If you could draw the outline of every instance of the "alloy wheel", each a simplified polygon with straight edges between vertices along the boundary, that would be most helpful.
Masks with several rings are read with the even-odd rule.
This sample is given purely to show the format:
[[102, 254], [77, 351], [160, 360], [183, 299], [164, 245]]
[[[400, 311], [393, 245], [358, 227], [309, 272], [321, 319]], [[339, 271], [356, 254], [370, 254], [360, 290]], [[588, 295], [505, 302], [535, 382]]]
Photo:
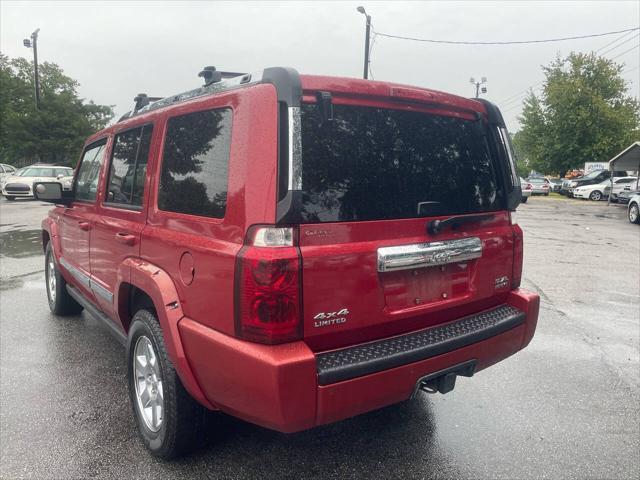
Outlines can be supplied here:
[[629, 221], [632, 223], [637, 223], [640, 214], [640, 210], [638, 206], [639, 205], [633, 204], [629, 210]]
[[138, 410], [148, 429], [154, 432], [160, 431], [164, 417], [164, 397], [163, 386], [160, 367], [157, 355], [149, 338], [143, 335], [138, 338], [135, 347], [133, 361], [133, 369]]
[[49, 255], [47, 263], [47, 269], [46, 273], [47, 279], [47, 288], [49, 296], [51, 302], [55, 303], [56, 299], [56, 280], [55, 265], [53, 255]]

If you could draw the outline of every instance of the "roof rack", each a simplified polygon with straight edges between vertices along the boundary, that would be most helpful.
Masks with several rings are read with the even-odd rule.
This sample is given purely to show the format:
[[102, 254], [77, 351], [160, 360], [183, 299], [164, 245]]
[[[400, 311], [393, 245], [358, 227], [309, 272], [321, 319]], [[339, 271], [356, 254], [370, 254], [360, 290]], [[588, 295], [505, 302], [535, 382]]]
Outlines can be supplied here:
[[123, 115], [118, 122], [164, 107], [199, 97], [256, 84], [261, 82], [274, 84], [278, 93], [278, 100], [286, 103], [290, 106], [297, 105], [302, 94], [299, 77], [297, 71], [283, 67], [272, 67], [256, 73], [243, 73], [218, 71], [213, 67], [206, 67], [198, 74], [206, 80], [203, 86], [189, 91], [163, 98], [149, 97], [144, 94], [139, 94], [135, 99], [137, 108]]

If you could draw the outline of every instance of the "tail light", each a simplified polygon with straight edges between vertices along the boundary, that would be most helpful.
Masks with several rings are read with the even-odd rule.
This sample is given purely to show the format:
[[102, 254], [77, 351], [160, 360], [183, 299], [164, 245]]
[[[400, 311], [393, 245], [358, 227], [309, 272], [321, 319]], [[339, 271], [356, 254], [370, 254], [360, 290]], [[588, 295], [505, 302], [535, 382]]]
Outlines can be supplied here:
[[527, 184], [527, 187], [525, 188], [529, 189], [533, 189], [533, 188], [532, 184]]
[[289, 228], [257, 226], [249, 229], [245, 243], [238, 256], [235, 275], [235, 315], [236, 335], [240, 338], [260, 343], [275, 344], [299, 340], [302, 336], [301, 275], [299, 250], [294, 244], [294, 230]]
[[521, 282], [523, 263], [523, 233], [521, 228], [514, 220], [514, 212], [511, 212], [513, 239], [513, 260], [512, 273], [511, 288], [514, 289], [520, 286]]

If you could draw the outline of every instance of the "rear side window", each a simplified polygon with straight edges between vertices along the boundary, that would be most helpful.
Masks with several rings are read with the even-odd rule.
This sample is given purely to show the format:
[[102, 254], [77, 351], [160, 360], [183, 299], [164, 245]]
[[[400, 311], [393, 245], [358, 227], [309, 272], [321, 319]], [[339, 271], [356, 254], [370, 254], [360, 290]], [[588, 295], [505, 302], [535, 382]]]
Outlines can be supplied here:
[[89, 146], [84, 152], [76, 178], [75, 183], [75, 198], [78, 200], [91, 201], [95, 201], [97, 193], [99, 174], [103, 164], [106, 139], [99, 143]]
[[153, 125], [148, 125], [117, 134], [115, 138], [109, 174], [106, 202], [121, 205], [126, 205], [136, 207], [142, 206], [145, 179]]
[[486, 139], [486, 127], [479, 121], [433, 115], [420, 112], [340, 105], [334, 105], [334, 120], [322, 122], [315, 105], [305, 104], [302, 108], [302, 196], [301, 221], [308, 223], [397, 219], [436, 215], [447, 215], [497, 210], [503, 208], [492, 157]]
[[228, 164], [229, 160], [232, 120], [232, 109], [225, 108], [194, 113], [169, 119], [165, 141], [158, 199], [158, 206], [161, 210], [223, 219], [226, 209], [227, 197]]

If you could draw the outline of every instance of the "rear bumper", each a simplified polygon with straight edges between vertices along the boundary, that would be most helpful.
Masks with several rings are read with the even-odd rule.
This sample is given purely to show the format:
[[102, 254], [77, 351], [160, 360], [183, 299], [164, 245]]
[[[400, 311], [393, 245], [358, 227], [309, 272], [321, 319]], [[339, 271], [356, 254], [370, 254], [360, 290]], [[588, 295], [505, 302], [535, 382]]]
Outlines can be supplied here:
[[200, 387], [210, 402], [230, 414], [265, 427], [284, 432], [293, 432], [336, 421], [402, 401], [410, 397], [418, 380], [424, 376], [470, 360], [476, 360], [477, 372], [517, 352], [529, 343], [535, 331], [539, 306], [539, 296], [520, 289], [511, 292], [499, 315], [491, 315], [492, 310], [473, 317], [467, 317], [439, 326], [381, 341], [319, 354], [315, 354], [302, 342], [273, 346], [254, 344], [230, 337], [184, 317], [180, 322], [179, 329], [185, 352]]

